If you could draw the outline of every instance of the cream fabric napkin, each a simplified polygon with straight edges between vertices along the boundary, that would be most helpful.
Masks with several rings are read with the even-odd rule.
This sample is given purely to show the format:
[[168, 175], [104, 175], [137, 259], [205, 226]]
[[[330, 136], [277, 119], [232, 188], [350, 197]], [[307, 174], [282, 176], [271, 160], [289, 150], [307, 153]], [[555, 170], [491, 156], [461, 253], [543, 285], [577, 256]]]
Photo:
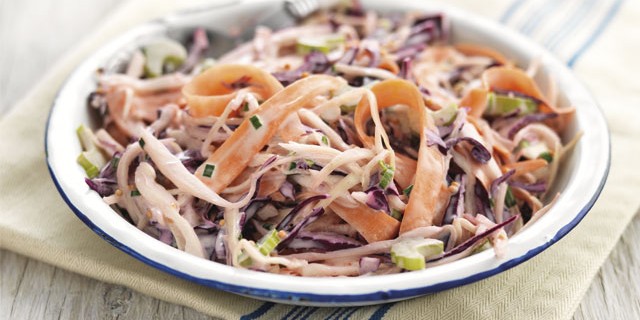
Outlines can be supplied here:
[[141, 0], [127, 3], [115, 11], [98, 30], [64, 59], [19, 103], [0, 122], [0, 247], [100, 280], [126, 286], [153, 297], [190, 307], [219, 318], [269, 319], [274, 318], [344, 318], [403, 319], [414, 318], [567, 319], [571, 317], [596, 273], [640, 205], [640, 170], [632, 170], [634, 160], [640, 158], [640, 127], [632, 121], [640, 118], [640, 83], [637, 79], [640, 69], [636, 57], [640, 56], [640, 33], [631, 31], [640, 17], [640, 2], [606, 1], [491, 1], [471, 2], [460, 0], [452, 1], [458, 6], [495, 19], [530, 35], [556, 51], [560, 57], [575, 67], [575, 71], [599, 100], [608, 120], [612, 135], [612, 166], [607, 185], [595, 206], [580, 225], [557, 244], [522, 265], [485, 280], [439, 293], [402, 302], [361, 308], [305, 308], [263, 302], [215, 290], [185, 281], [147, 266], [113, 247], [93, 233], [67, 208], [50, 180], [44, 157], [44, 128], [50, 105], [56, 92], [75, 65], [101, 44], [129, 27], [193, 2]]

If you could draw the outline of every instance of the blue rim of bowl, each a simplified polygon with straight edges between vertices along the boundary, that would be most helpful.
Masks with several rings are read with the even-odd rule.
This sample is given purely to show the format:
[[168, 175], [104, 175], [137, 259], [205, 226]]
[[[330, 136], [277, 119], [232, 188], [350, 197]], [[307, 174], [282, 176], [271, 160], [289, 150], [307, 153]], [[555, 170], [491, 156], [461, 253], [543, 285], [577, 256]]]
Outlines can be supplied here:
[[[598, 199], [606, 183], [611, 165], [611, 136], [608, 124], [604, 121], [604, 128], [606, 129], [608, 150], [605, 169], [597, 188], [589, 200], [571, 221], [559, 229], [557, 233], [546, 242], [541, 245], [531, 249], [521, 256], [513, 258], [491, 269], [462, 278], [438, 283], [421, 287], [401, 290], [388, 290], [354, 295], [342, 294], [325, 294], [305, 293], [277, 290], [256, 288], [232, 284], [214, 280], [196, 277], [150, 259], [119, 241], [104, 231], [96, 225], [79, 209], [74, 204], [63, 190], [51, 166], [48, 151], [48, 140], [50, 121], [60, 95], [69, 81], [81, 66], [81, 63], [69, 74], [54, 97], [46, 122], [44, 141], [45, 156], [48, 170], [58, 192], [77, 217], [99, 236], [115, 247], [142, 262], [150, 266], [178, 277], [198, 284], [232, 293], [251, 296], [258, 299], [275, 300], [285, 303], [332, 303], [364, 305], [369, 304], [375, 304], [411, 298], [441, 291], [476, 282], [500, 273], [527, 261], [557, 242], [578, 225], [590, 210]], [[600, 105], [590, 96], [589, 96], [603, 119], [604, 114]]]

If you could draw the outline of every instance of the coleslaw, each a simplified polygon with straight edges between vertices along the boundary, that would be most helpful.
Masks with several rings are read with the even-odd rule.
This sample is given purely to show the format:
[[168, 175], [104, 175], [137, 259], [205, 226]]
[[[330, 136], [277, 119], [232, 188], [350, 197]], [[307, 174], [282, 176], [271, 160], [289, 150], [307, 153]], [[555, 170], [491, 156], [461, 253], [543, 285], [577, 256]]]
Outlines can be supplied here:
[[122, 70], [98, 70], [96, 90], [89, 95], [88, 104], [98, 115], [102, 125], [95, 131], [81, 125], [77, 132], [84, 150], [77, 159], [88, 175], [84, 182], [120, 215], [149, 235], [195, 256], [241, 268], [299, 276], [357, 276], [414, 271], [453, 261], [492, 248], [498, 258], [504, 254], [508, 238], [528, 227], [546, 213], [558, 195], [549, 191], [563, 158], [577, 142], [579, 134], [564, 145], [560, 137], [576, 112], [573, 107], [560, 108], [553, 79], [547, 78], [543, 92], [534, 79], [539, 72], [535, 61], [525, 70], [491, 48], [473, 44], [449, 44], [449, 25], [445, 15], [415, 12], [382, 14], [364, 10], [356, 3], [321, 12], [293, 27], [280, 30], [257, 27], [254, 38], [218, 58], [205, 57], [209, 42], [205, 29], [196, 29], [188, 46], [168, 38], [156, 38], [133, 52]]

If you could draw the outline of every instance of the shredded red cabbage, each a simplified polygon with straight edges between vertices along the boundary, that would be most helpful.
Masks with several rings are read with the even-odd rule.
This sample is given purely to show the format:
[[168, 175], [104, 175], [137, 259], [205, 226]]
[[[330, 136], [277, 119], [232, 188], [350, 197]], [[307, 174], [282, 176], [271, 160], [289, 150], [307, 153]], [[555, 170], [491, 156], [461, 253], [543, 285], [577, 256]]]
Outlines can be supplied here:
[[527, 115], [523, 117], [519, 120], [509, 129], [508, 134], [509, 139], [513, 139], [514, 136], [523, 128], [528, 125], [532, 123], [546, 121], [544, 120], [552, 119], [558, 116], [556, 113], [537, 113], [535, 114]]
[[287, 231], [294, 227], [290, 223], [300, 212], [304, 208], [308, 205], [316, 201], [322, 200], [328, 198], [329, 195], [325, 194], [321, 194], [307, 198], [307, 199], [303, 200], [292, 209], [282, 220], [276, 227], [277, 230], [283, 230]]
[[494, 196], [497, 191], [497, 189], [501, 183], [507, 182], [507, 180], [515, 174], [515, 170], [511, 169], [493, 181], [492, 182], [490, 186], [490, 190], [492, 197]]
[[389, 214], [390, 210], [388, 202], [384, 190], [377, 186], [375, 186], [365, 191], [367, 195], [366, 205], [375, 210], [382, 210]]
[[481, 240], [482, 240], [489, 236], [496, 231], [510, 224], [516, 220], [520, 215], [515, 215], [496, 225], [490, 228], [485, 231], [470, 238], [461, 244], [446, 252], [441, 256], [428, 261], [430, 262], [434, 262], [442, 259], [448, 257], [458, 254], [462, 253], [467, 250], [479, 244]]

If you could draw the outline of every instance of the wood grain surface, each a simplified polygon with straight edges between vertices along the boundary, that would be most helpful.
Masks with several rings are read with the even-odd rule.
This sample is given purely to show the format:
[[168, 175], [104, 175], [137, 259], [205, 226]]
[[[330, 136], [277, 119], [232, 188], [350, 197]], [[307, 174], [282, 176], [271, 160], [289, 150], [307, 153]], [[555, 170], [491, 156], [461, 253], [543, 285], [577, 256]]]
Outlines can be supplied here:
[[[2, 249], [0, 253], [0, 319], [211, 319], [209, 317], [191, 309], [158, 300], [136, 292], [124, 287], [105, 283], [59, 269]], [[9, 110], [62, 55], [90, 32], [113, 8], [124, 0], [79, 1], [67, 0], [0, 0], [0, 117]], [[574, 319], [637, 319], [640, 315], [640, 251], [636, 244], [640, 242], [640, 216], [636, 216], [611, 255], [598, 274], [574, 315]]]

